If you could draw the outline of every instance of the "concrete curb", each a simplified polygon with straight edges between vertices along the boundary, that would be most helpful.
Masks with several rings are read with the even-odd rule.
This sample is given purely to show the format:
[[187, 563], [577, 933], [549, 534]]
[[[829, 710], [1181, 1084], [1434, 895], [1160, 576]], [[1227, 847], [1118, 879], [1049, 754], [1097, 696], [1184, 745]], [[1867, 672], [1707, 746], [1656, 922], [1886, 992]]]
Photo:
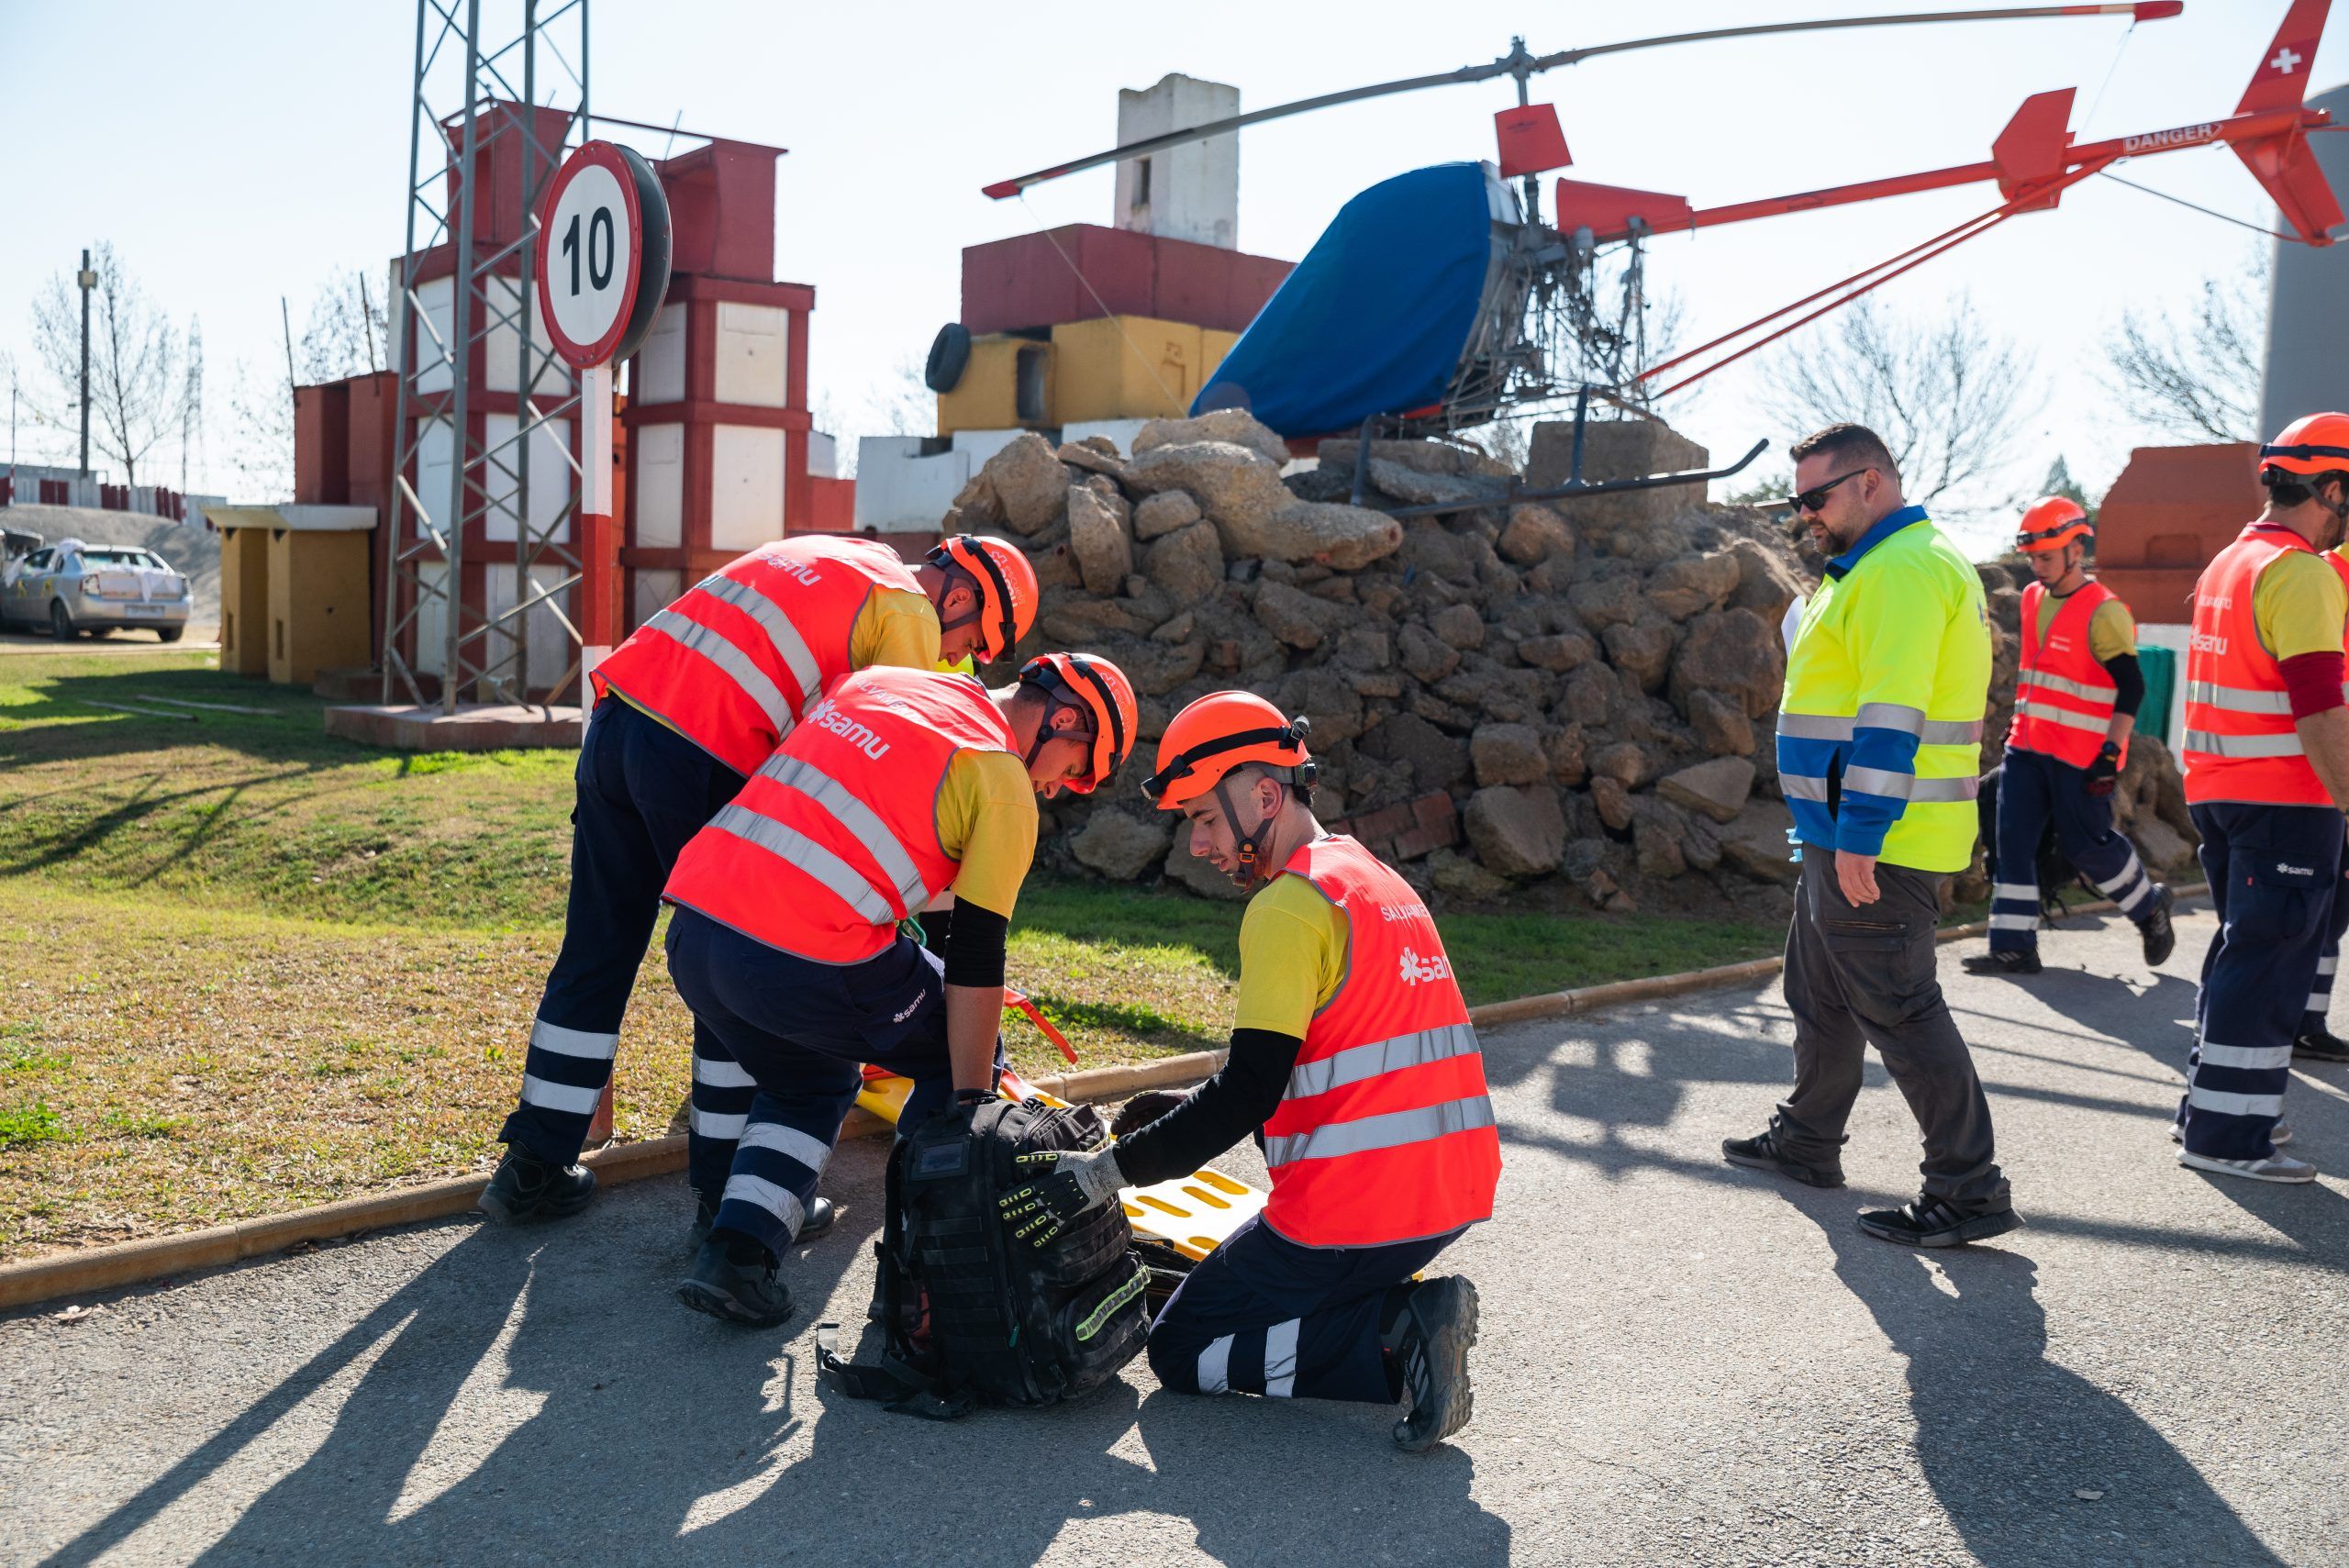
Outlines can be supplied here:
[[[470, 1176], [427, 1183], [378, 1196], [345, 1200], [286, 1214], [0, 1266], [0, 1310], [239, 1262], [306, 1242], [349, 1238], [368, 1231], [472, 1211], [487, 1180]], [[1480, 1029], [1586, 1013], [1766, 978], [1779, 972], [1783, 959], [1773, 957], [1697, 971], [1606, 984], [1488, 1004], [1469, 1009], [1470, 1021]], [[1213, 1051], [1035, 1078], [1031, 1086], [1074, 1103], [1097, 1103], [1127, 1098], [1144, 1090], [1196, 1084], [1217, 1072], [1227, 1053]], [[676, 1136], [605, 1148], [583, 1158], [605, 1186], [678, 1173], [686, 1167], [686, 1138]], [[875, 1136], [889, 1125], [860, 1109], [843, 1123], [842, 1138]], [[1945, 942], [1984, 935], [1987, 921], [1941, 929], [1936, 940]], [[2101, 901], [2076, 906], [2070, 914], [2112, 913], [2115, 904]], [[2208, 893], [2207, 884], [2176, 887], [2180, 899]]]

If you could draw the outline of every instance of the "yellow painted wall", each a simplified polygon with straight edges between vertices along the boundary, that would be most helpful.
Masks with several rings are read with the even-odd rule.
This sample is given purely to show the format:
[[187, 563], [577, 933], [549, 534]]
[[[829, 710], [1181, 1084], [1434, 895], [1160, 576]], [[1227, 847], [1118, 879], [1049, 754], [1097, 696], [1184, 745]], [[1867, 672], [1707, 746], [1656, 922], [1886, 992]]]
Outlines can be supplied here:
[[224, 672], [259, 677], [269, 673], [267, 624], [269, 609], [267, 582], [268, 547], [266, 529], [240, 528], [223, 530], [221, 558], [221, 667]]
[[326, 531], [280, 528], [269, 530], [266, 639], [268, 678], [278, 683], [309, 685], [319, 669], [371, 663], [368, 575], [369, 532], [358, 530]]
[[[989, 430], [1052, 426], [1063, 421], [1053, 417], [1057, 355], [1053, 345], [1030, 339], [995, 335], [974, 339], [967, 366], [953, 390], [938, 395], [938, 435], [950, 435], [963, 429]], [[1043, 382], [1041, 404], [1030, 417], [1021, 418], [1018, 406], [1019, 353], [1022, 349], [1041, 353]]]
[[1064, 324], [1052, 328], [1055, 365], [1054, 424], [1064, 424], [1123, 418], [1182, 417], [1206, 376], [1202, 329], [1195, 325], [1126, 315]]
[[1239, 339], [1241, 334], [1219, 329], [1202, 329], [1203, 350], [1205, 362], [1205, 374], [1210, 377]]

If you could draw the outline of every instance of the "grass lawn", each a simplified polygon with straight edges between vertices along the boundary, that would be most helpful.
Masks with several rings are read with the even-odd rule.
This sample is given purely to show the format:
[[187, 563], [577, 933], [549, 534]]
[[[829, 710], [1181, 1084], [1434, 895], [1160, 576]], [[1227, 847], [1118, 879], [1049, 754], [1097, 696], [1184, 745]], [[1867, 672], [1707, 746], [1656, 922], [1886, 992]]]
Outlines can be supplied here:
[[[543, 975], [559, 943], [569, 832], [570, 753], [392, 756], [327, 737], [310, 695], [217, 673], [213, 654], [0, 654], [0, 1258], [210, 1224], [488, 1167]], [[1220, 1045], [1236, 972], [1238, 909], [1179, 895], [1041, 879], [1024, 892], [1011, 943], [1011, 977], [1041, 1002], [1091, 1066]], [[1776, 929], [1670, 917], [1447, 916], [1446, 940], [1472, 1002], [1759, 957], [1777, 949]], [[625, 1029], [616, 1110], [620, 1137], [644, 1139], [675, 1129], [689, 1075], [686, 1019], [654, 954]], [[1030, 1026], [1015, 1020], [1006, 1037], [1023, 1071], [1051, 1072], [1061, 1060]], [[163, 698], [264, 709], [251, 715], [186, 706], [187, 720], [118, 712], [124, 706], [170, 711]]]

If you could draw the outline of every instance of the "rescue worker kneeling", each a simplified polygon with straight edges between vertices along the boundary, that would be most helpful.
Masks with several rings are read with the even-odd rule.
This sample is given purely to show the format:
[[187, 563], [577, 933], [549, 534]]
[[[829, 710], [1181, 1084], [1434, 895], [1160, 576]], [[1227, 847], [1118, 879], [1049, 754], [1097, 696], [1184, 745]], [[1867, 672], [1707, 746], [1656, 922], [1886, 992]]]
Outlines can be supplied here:
[[1170, 1390], [1409, 1404], [1393, 1436], [1403, 1449], [1424, 1451], [1466, 1424], [1473, 1401], [1465, 1358], [1477, 1335], [1477, 1294], [1465, 1278], [1412, 1279], [1470, 1225], [1489, 1218], [1501, 1161], [1476, 1039], [1434, 924], [1417, 892], [1354, 840], [1325, 832], [1309, 809], [1314, 767], [1304, 742], [1305, 725], [1249, 693], [1227, 692], [1198, 698], [1168, 725], [1145, 791], [1159, 808], [1186, 814], [1194, 850], [1253, 894], [1242, 921], [1239, 1000], [1227, 1064], [1195, 1094], [1142, 1095], [1119, 1118], [1119, 1139], [1098, 1151], [1040, 1160], [1041, 1180], [1003, 1200], [1008, 1216], [1065, 1218], [1112, 1198], [1122, 1185], [1151, 1184], [1193, 1171], [1254, 1132], [1262, 1138], [1273, 1189], [1265, 1208], [1196, 1266], [1154, 1323], [1147, 1350], [1153, 1371]]
[[[990, 692], [972, 676], [872, 668], [839, 682], [681, 854], [662, 897], [674, 907], [666, 944], [671, 974], [686, 1005], [757, 1085], [711, 1229], [678, 1294], [686, 1306], [731, 1321], [767, 1327], [789, 1317], [790, 1291], [777, 1277], [778, 1258], [793, 1242], [869, 1062], [914, 1081], [898, 1125], [908, 1130], [960, 1095], [986, 1097], [997, 1080], [1008, 922], [1031, 861], [1039, 826], [1035, 795], [1094, 789], [1130, 753], [1139, 714], [1130, 683], [1105, 658], [1053, 652], [1029, 661], [1014, 686]], [[956, 912], [942, 962], [899, 929], [905, 917], [951, 889]]]

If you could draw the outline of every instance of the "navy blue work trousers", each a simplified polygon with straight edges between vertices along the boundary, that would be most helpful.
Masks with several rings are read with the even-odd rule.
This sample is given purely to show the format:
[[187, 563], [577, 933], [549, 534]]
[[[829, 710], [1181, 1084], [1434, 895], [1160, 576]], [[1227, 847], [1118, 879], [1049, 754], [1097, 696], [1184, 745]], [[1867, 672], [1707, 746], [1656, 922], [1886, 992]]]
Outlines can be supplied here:
[[1193, 1269], [1155, 1321], [1148, 1343], [1148, 1362], [1164, 1387], [1193, 1394], [1243, 1393], [1388, 1404], [1399, 1398], [1400, 1387], [1383, 1353], [1379, 1323], [1384, 1300], [1463, 1233], [1459, 1230], [1416, 1241], [1364, 1248], [1311, 1248], [1285, 1239], [1258, 1217], [1245, 1222]]
[[778, 951], [692, 909], [678, 906], [673, 913], [665, 944], [672, 978], [700, 1028], [709, 1030], [755, 1084], [745, 1127], [725, 1171], [692, 1170], [696, 1189], [720, 1196], [716, 1227], [751, 1237], [779, 1256], [796, 1237], [844, 1118], [862, 1087], [862, 1063], [876, 1063], [914, 1081], [898, 1124], [907, 1130], [952, 1100], [942, 965], [925, 947], [901, 935], [877, 956], [857, 964], [827, 964]]
[[2037, 850], [2051, 817], [2059, 849], [2067, 860], [2125, 914], [2140, 921], [2158, 908], [2153, 884], [2132, 843], [2113, 828], [2110, 797], [2087, 795], [2085, 771], [2045, 754], [2008, 749], [2003, 755], [1997, 807], [1998, 863], [1994, 869], [1989, 938], [1991, 951], [2035, 951], [2043, 891], [2037, 884]]
[[2191, 1152], [2226, 1159], [2256, 1160], [2273, 1153], [2271, 1133], [2282, 1112], [2292, 1047], [2328, 932], [2343, 850], [2343, 816], [2331, 807], [2204, 802], [2189, 808], [2202, 840], [2199, 854], [2221, 924], [2205, 956], [2188, 1090], [2180, 1109], [2185, 1146]]
[[[617, 697], [607, 697], [593, 711], [576, 767], [571, 880], [563, 942], [543, 993], [529, 1043], [519, 1102], [501, 1130], [501, 1140], [562, 1164], [578, 1158], [600, 1095], [610, 1080], [620, 1027], [658, 916], [662, 889], [685, 846], [747, 782], [693, 742]], [[696, 1024], [692, 1130], [696, 1162], [724, 1173], [749, 1107], [751, 1085], [718, 1040]]]

